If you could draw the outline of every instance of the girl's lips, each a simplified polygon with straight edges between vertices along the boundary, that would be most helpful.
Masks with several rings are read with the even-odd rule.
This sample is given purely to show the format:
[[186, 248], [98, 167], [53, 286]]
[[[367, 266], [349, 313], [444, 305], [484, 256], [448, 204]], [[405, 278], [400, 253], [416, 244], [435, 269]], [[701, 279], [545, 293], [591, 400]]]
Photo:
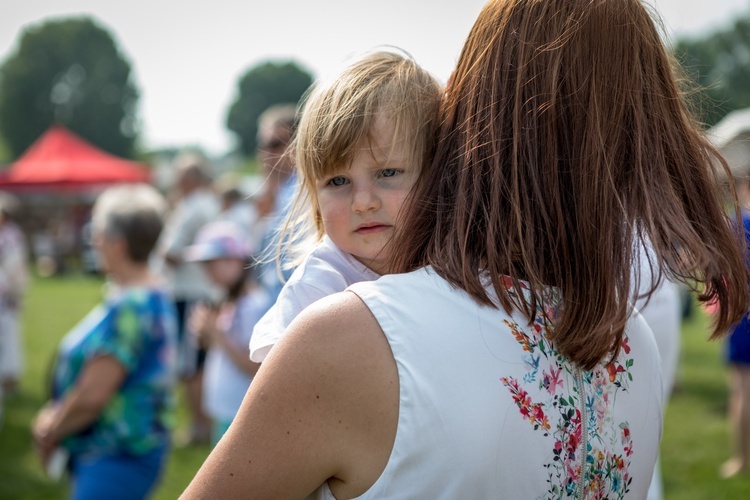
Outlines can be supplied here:
[[374, 224], [372, 225], [365, 225], [358, 227], [355, 231], [357, 234], [364, 235], [377, 233], [388, 230], [390, 226], [383, 224]]

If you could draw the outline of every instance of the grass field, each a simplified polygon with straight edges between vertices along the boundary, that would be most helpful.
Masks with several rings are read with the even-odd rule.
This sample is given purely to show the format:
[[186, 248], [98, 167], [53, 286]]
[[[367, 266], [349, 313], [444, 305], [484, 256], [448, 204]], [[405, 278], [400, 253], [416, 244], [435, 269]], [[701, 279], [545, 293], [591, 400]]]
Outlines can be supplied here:
[[726, 480], [718, 479], [718, 467], [729, 457], [731, 443], [726, 415], [727, 401], [727, 373], [722, 356], [723, 345], [718, 342], [707, 342], [707, 319], [701, 314], [694, 314], [694, 319], [684, 324], [682, 335], [682, 350], [676, 390], [667, 407], [661, 450], [665, 492], [667, 498], [683, 500], [698, 499], [750, 499], [750, 474]]
[[[750, 499], [750, 475], [722, 481], [717, 475], [718, 466], [728, 457], [730, 441], [726, 419], [726, 371], [721, 358], [721, 344], [706, 342], [706, 318], [700, 314], [694, 314], [694, 318], [684, 325], [682, 339], [683, 343], [678, 388], [667, 409], [662, 449], [662, 465], [667, 499]], [[68, 486], [64, 483], [52, 483], [46, 478], [31, 449], [28, 423], [45, 398], [45, 382], [50, 361], [59, 340], [100, 298], [101, 280], [82, 277], [77, 278], [36, 280], [29, 293], [24, 316], [25, 344], [27, 367], [20, 393], [5, 402], [5, 424], [0, 433], [0, 499], [63, 499]], [[208, 447], [175, 449], [171, 456], [166, 474], [155, 496], [159, 499], [175, 499], [188, 483], [208, 453]], [[182, 412], [177, 422], [185, 421]]]

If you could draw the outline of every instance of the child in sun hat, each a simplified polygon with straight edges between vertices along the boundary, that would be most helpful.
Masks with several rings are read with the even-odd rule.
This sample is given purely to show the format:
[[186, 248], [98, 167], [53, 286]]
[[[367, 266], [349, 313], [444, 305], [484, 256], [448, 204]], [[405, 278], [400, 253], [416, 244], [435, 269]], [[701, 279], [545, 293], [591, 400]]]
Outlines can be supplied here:
[[231, 423], [255, 373], [260, 365], [249, 360], [248, 346], [254, 326], [271, 305], [270, 299], [265, 291], [257, 285], [251, 261], [251, 254], [245, 233], [238, 225], [230, 221], [218, 221], [206, 225], [199, 232], [193, 245], [186, 249], [185, 259], [194, 262], [201, 262], [211, 281], [225, 293], [223, 300], [217, 306], [201, 305], [196, 307], [190, 317], [190, 327], [208, 348], [204, 377], [203, 396], [204, 411], [213, 419], [212, 441], [215, 445]]

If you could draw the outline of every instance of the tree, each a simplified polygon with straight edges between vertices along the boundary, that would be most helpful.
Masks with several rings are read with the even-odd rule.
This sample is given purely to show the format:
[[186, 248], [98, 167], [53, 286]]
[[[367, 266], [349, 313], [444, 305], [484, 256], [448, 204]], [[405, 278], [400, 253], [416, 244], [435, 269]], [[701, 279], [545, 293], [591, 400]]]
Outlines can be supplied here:
[[702, 91], [698, 96], [697, 109], [701, 120], [708, 126], [714, 125], [729, 112], [750, 106], [750, 11], [742, 17], [736, 20], [732, 26], [715, 32], [702, 38], [679, 40], [675, 47], [675, 54], [690, 78]]
[[259, 116], [269, 107], [276, 104], [290, 103], [297, 104], [312, 82], [312, 76], [294, 62], [275, 62], [269, 61], [260, 64], [247, 71], [241, 78], [238, 84], [239, 95], [229, 110], [226, 123], [228, 129], [235, 133], [238, 138], [241, 152], [247, 156], [253, 155], [256, 149], [257, 121]]
[[136, 132], [135, 112], [139, 93], [131, 79], [131, 66], [118, 49], [110, 33], [88, 17], [55, 20], [28, 27], [22, 34], [18, 48], [0, 67], [0, 131], [13, 157], [17, 157], [53, 123], [60, 123], [99, 147], [114, 154], [127, 157], [132, 155]]

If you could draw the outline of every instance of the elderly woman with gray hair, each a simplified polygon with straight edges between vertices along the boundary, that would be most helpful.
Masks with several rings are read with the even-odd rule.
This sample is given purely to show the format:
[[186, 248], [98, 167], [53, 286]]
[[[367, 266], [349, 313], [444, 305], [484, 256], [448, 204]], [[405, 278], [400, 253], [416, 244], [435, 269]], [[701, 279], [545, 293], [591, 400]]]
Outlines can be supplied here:
[[148, 185], [113, 187], [101, 195], [94, 206], [92, 224], [94, 243], [101, 256], [103, 268], [113, 286], [106, 299], [69, 332], [61, 342], [52, 375], [52, 398], [35, 417], [32, 430], [37, 451], [48, 470], [58, 460], [50, 458], [68, 454], [70, 459], [67, 467], [72, 480], [71, 498], [145, 498], [157, 482], [168, 452], [176, 349], [176, 319], [172, 301], [149, 269], [148, 260], [162, 229], [165, 203], [161, 195]]

